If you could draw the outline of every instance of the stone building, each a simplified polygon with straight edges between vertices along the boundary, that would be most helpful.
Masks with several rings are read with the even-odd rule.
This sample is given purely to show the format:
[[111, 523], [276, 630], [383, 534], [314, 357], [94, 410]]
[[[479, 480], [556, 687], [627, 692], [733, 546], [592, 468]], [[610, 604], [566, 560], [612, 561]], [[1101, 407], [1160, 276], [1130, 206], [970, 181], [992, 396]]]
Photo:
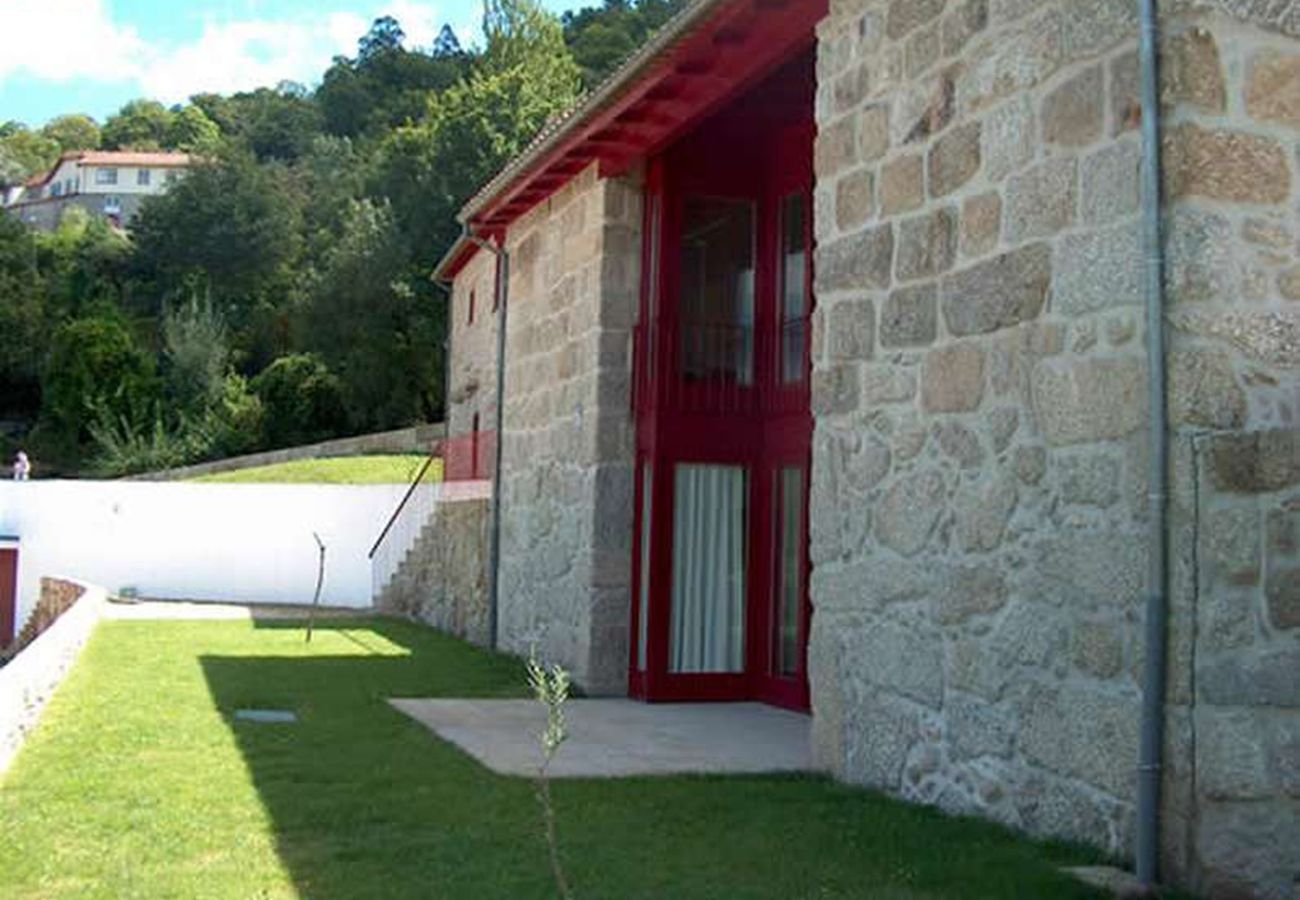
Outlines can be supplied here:
[[[1161, 876], [1219, 896], [1294, 897], [1300, 882], [1300, 4], [1254, 0], [1162, 0], [1156, 14], [1159, 110], [1144, 109], [1139, 0], [696, 0], [594, 94], [548, 129], [464, 208], [465, 236], [438, 269], [452, 287], [451, 432], [493, 431], [502, 400], [499, 557], [490, 641], [511, 652], [537, 647], [592, 692], [660, 699], [757, 699], [810, 711], [817, 759], [839, 778], [1040, 834], [1079, 839], [1134, 858], [1145, 656], [1167, 647], [1163, 703], [1151, 707], [1162, 729], [1159, 827]], [[1159, 152], [1160, 206], [1143, 203], [1144, 150]], [[1151, 363], [1145, 314], [1153, 300], [1165, 345]], [[1168, 620], [1144, 632], [1150, 593], [1167, 597]], [[416, 611], [445, 623], [446, 592], [428, 596]], [[1152, 376], [1164, 375], [1166, 421], [1147, 399]], [[1144, 253], [1144, 225], [1159, 225], [1158, 255]], [[1167, 470], [1167, 504], [1149, 496]], [[1140, 127], [1159, 118], [1160, 147]]]

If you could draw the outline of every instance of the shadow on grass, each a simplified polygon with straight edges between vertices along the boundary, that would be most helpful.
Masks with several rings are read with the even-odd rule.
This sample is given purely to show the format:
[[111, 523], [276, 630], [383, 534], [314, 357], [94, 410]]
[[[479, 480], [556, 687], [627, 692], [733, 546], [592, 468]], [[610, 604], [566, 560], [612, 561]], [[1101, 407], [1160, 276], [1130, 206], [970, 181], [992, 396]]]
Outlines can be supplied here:
[[[531, 784], [495, 775], [389, 707], [384, 698], [396, 696], [521, 696], [525, 680], [519, 660], [491, 655], [408, 623], [374, 619], [320, 622], [311, 648], [279, 656], [202, 656], [201, 663], [212, 697], [228, 721], [275, 831], [278, 851], [302, 898], [539, 898], [554, 897]], [[1100, 897], [1057, 872], [1058, 862], [1088, 862], [1090, 854], [1026, 841], [988, 823], [951, 818], [818, 778], [790, 777], [706, 777], [560, 782], [555, 787], [562, 853], [577, 896], [587, 898]], [[293, 709], [301, 719], [297, 725], [266, 725], [232, 721], [233, 710], [250, 707]], [[302, 628], [302, 623], [261, 623], [258, 628]]]

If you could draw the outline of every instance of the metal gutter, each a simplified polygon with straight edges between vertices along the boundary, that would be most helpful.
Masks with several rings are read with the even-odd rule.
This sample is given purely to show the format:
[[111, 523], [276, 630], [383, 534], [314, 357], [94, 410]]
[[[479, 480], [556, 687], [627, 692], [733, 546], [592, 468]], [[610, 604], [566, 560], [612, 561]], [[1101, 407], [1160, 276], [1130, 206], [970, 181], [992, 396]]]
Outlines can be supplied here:
[[1163, 242], [1161, 212], [1161, 145], [1157, 37], [1158, 23], [1155, 0], [1138, 0], [1140, 25], [1139, 46], [1142, 114], [1142, 230], [1146, 316], [1149, 426], [1148, 521], [1148, 591], [1145, 614], [1144, 655], [1140, 743], [1137, 776], [1136, 875], [1141, 885], [1149, 891], [1159, 879], [1160, 808], [1166, 680], [1168, 567], [1167, 560], [1167, 516], [1168, 448], [1166, 394], [1166, 365], [1163, 308]]

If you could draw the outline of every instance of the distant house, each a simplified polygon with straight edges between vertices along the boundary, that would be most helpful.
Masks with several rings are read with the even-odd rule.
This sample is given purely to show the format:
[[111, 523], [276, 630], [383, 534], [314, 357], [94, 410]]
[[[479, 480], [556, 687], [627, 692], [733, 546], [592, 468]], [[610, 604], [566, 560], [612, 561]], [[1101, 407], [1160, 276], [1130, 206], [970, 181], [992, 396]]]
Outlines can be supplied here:
[[100, 151], [79, 151], [64, 154], [52, 169], [31, 179], [24, 186], [7, 189], [3, 198], [5, 209], [31, 227], [40, 230], [52, 230], [57, 227], [67, 209], [74, 206], [84, 209], [93, 216], [104, 216], [115, 224], [123, 225], [135, 216], [143, 198], [164, 192], [192, 164], [189, 154], [172, 152]]

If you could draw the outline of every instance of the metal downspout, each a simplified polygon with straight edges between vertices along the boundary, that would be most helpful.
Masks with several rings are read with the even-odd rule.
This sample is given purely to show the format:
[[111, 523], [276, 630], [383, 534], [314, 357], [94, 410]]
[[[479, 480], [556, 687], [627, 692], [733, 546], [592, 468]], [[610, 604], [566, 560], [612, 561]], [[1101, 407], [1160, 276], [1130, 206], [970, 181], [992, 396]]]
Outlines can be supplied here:
[[1139, 0], [1142, 127], [1142, 222], [1148, 375], [1149, 437], [1148, 510], [1148, 595], [1146, 600], [1141, 728], [1137, 784], [1136, 876], [1143, 888], [1152, 889], [1158, 881], [1160, 834], [1160, 799], [1166, 675], [1167, 589], [1167, 457], [1166, 368], [1163, 311], [1163, 252], [1161, 215], [1160, 120], [1157, 39], [1158, 26], [1155, 0]]
[[498, 314], [494, 427], [495, 431], [494, 459], [490, 518], [488, 575], [489, 583], [489, 605], [488, 614], [489, 648], [495, 650], [498, 645], [498, 629], [500, 546], [502, 495], [502, 451], [504, 440], [504, 397], [506, 334], [509, 291], [510, 263], [509, 253], [505, 248], [475, 234], [469, 224], [464, 224], [464, 236], [481, 248], [493, 254], [498, 260], [495, 290]]

